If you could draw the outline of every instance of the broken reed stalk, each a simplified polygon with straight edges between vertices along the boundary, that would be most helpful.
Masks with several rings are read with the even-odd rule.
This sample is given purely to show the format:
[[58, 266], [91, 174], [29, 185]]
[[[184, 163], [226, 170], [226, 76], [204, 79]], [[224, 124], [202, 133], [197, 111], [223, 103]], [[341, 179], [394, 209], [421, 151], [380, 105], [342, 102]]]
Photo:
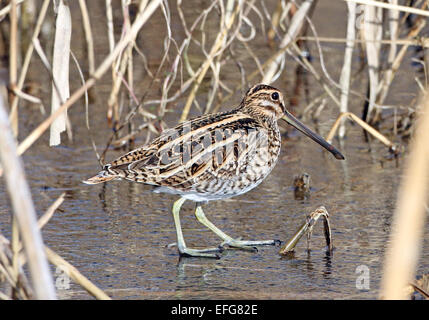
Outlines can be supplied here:
[[408, 299], [409, 297], [405, 290], [406, 286], [413, 281], [421, 247], [424, 232], [427, 213], [425, 206], [428, 202], [429, 186], [429, 145], [427, 141], [427, 133], [429, 130], [429, 96], [426, 94], [423, 109], [417, 122], [417, 126], [413, 140], [411, 142], [410, 153], [406, 160], [405, 171], [402, 179], [396, 206], [393, 218], [392, 227], [389, 244], [386, 253], [381, 286], [381, 297], [384, 299]]
[[329, 251], [330, 253], [333, 249], [332, 235], [329, 220], [329, 214], [324, 206], [321, 206], [315, 210], [308, 215], [305, 222], [303, 224], [289, 241], [286, 242], [279, 251], [279, 255], [286, 255], [294, 251], [295, 248], [300, 239], [305, 235], [307, 235], [307, 250], [310, 250], [309, 245], [311, 234], [313, 230], [314, 226], [320, 217], [323, 217], [324, 223], [324, 234], [326, 242]]
[[33, 286], [36, 299], [55, 299], [56, 297], [52, 278], [43, 248], [43, 242], [41, 234], [37, 225], [36, 214], [32, 200], [30, 190], [26, 180], [22, 162], [17, 153], [16, 143], [10, 126], [8, 116], [6, 112], [6, 104], [3, 96], [0, 94], [0, 136], [0, 159], [4, 172], [7, 187], [10, 195], [14, 216], [18, 222], [18, 226], [28, 261]]
[[[76, 268], [61, 257], [52, 250], [45, 246], [45, 251], [48, 261], [62, 270], [76, 283], [86, 290], [90, 294], [96, 298], [102, 300], [110, 300], [110, 297], [79, 272]], [[41, 230], [45, 224], [50, 220], [54, 213], [62, 203], [64, 201], [65, 193], [62, 193], [49, 207], [36, 223]], [[22, 271], [22, 265], [26, 263], [25, 255], [24, 257], [21, 252], [22, 248], [22, 243], [18, 242], [16, 250], [20, 254], [18, 259], [19, 263], [17, 266], [18, 272], [16, 275], [12, 274], [12, 280], [14, 279], [18, 279], [18, 276], [24, 277], [25, 281], [25, 275]], [[16, 290], [22, 290], [20, 284], [17, 280], [12, 282], [12, 286], [15, 286]], [[9, 245], [9, 241], [0, 234], [0, 247], [2, 243]], [[17, 292], [24, 298], [28, 297], [23, 296], [21, 291]]]
[[350, 112], [346, 112], [340, 114], [329, 132], [326, 138], [327, 142], [332, 142], [332, 140], [337, 130], [344, 118], [349, 118], [349, 119], [354, 121], [355, 122], [372, 135], [388, 147], [392, 149], [393, 150], [397, 149], [396, 148], [395, 144], [393, 143], [387, 138], [367, 123], [354, 114]]
[[54, 120], [83, 96], [87, 90], [91, 88], [102, 75], [108, 70], [112, 63], [125, 48], [136, 36], [139, 31], [157, 8], [162, 0], [153, 0], [146, 6], [144, 11], [138, 14], [131, 28], [126, 33], [122, 40], [118, 42], [114, 49], [104, 60], [101, 64], [94, 72], [90, 79], [87, 80], [84, 85], [75, 91], [65, 103], [60, 106], [53, 114], [45, 120], [22, 141], [18, 147], [18, 154], [22, 154], [46, 131]]

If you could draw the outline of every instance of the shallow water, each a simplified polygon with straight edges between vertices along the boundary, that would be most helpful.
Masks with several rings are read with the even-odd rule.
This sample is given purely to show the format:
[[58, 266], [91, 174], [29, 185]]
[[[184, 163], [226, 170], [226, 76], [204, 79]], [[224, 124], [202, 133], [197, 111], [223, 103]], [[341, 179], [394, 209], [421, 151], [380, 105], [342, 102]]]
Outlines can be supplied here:
[[[278, 246], [260, 247], [257, 253], [226, 249], [220, 260], [193, 258], [179, 258], [176, 247], [167, 245], [176, 242], [171, 206], [177, 197], [152, 193], [150, 187], [117, 180], [104, 185], [88, 186], [80, 183], [99, 169], [84, 122], [84, 106], [80, 102], [68, 111], [73, 125], [73, 143], [65, 138], [62, 147], [49, 148], [47, 133], [25, 153], [23, 159], [37, 210], [40, 215], [64, 191], [67, 198], [43, 231], [44, 241], [114, 299], [298, 299], [305, 298], [328, 299], [377, 299], [385, 249], [387, 245], [393, 212], [404, 159], [399, 160], [399, 166], [393, 161], [382, 161], [387, 151], [378, 141], [366, 142], [358, 126], [349, 126], [347, 139], [340, 144], [334, 141], [346, 157], [346, 161], [338, 161], [307, 138], [291, 131], [290, 138], [283, 140], [279, 162], [267, 179], [258, 187], [244, 195], [224, 201], [211, 202], [204, 207], [207, 217], [228, 234], [246, 239], [273, 239], [288, 240], [305, 220], [305, 216], [322, 204], [329, 210], [335, 251], [330, 256], [326, 251], [322, 223], [316, 225], [311, 241], [311, 252], [307, 252], [305, 238], [298, 245], [292, 257], [279, 257]], [[110, 89], [110, 81], [107, 75], [96, 87], [97, 99], [90, 107], [90, 118], [97, 147], [102, 150], [110, 133], [105, 120], [106, 102]], [[220, 240], [196, 220], [193, 214], [194, 204], [186, 202], [182, 211], [182, 227], [188, 247], [218, 245]], [[345, 6], [325, 0], [319, 3], [320, 8], [314, 20], [320, 36], [343, 36], [344, 31], [324, 22], [332, 17], [345, 27]], [[406, 93], [416, 91], [412, 78], [401, 69], [388, 102], [401, 104]], [[45, 118], [35, 108], [20, 109], [20, 141]], [[292, 185], [294, 176], [304, 172], [311, 176], [311, 197], [306, 200], [295, 200]], [[324, 46], [328, 69], [337, 80], [343, 54], [343, 46]], [[10, 208], [4, 186], [0, 183], [0, 233], [10, 236], [9, 216]], [[98, 33], [97, 62], [107, 53], [104, 20], [93, 26]], [[326, 135], [335, 118], [335, 108], [331, 105], [316, 126], [320, 134]], [[429, 236], [425, 233], [417, 275], [429, 270]], [[80, 287], [72, 283], [69, 289], [58, 289], [59, 298], [81, 299], [89, 297]], [[362, 265], [369, 268], [370, 289], [362, 290], [356, 288], [357, 268]], [[161, 40], [146, 32], [148, 59], [156, 66], [157, 46]], [[293, 71], [288, 71], [287, 76], [274, 84], [288, 93], [292, 91]], [[49, 80], [37, 63], [32, 68], [31, 78], [42, 83]], [[85, 43], [77, 34], [72, 45], [78, 56], [85, 57], [80, 47]], [[316, 97], [321, 89], [310, 77], [311, 96]], [[90, 5], [95, 22], [104, 10]], [[111, 151], [107, 155], [107, 160], [112, 160], [125, 151]], [[169, 125], [177, 123], [178, 111], [169, 115]], [[364, 92], [365, 78], [353, 88]], [[305, 99], [293, 109], [298, 113], [305, 107]], [[136, 80], [143, 74], [141, 66], [136, 65]], [[359, 112], [362, 104], [352, 101], [352, 108]], [[77, 7], [73, 9], [75, 22], [80, 23]], [[137, 85], [137, 91], [144, 91], [145, 80]], [[148, 27], [155, 28], [158, 20], [152, 19]], [[229, 105], [239, 103], [239, 92]], [[317, 65], [317, 49], [311, 47]], [[77, 76], [71, 90], [79, 86]], [[141, 143], [145, 137], [141, 135], [136, 143]], [[183, 100], [176, 105], [179, 111]], [[306, 121], [314, 129], [316, 124]], [[151, 93], [157, 99], [158, 91]]]

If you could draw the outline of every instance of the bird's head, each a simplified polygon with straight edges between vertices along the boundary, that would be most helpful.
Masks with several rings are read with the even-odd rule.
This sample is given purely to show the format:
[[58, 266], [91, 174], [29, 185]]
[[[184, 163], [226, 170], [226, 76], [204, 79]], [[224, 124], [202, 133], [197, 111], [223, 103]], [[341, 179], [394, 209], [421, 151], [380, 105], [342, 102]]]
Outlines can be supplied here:
[[344, 157], [338, 150], [319, 135], [311, 130], [295, 117], [286, 109], [283, 94], [277, 89], [271, 86], [263, 84], [258, 84], [251, 87], [247, 92], [241, 103], [241, 108], [246, 112], [256, 118], [263, 119], [269, 119], [268, 123], [282, 119], [306, 135], [329, 151], [338, 159], [344, 159]]
[[254, 115], [274, 120], [278, 120], [283, 117], [286, 110], [284, 101], [282, 93], [277, 89], [268, 85], [262, 84], [257, 84], [250, 88], [246, 93], [241, 104], [247, 110]]

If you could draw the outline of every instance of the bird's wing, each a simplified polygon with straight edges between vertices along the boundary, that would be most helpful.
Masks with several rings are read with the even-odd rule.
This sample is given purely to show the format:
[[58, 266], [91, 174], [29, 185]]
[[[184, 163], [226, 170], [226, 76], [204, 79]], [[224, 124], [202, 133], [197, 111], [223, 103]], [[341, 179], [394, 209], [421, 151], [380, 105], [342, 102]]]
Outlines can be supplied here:
[[184, 185], [191, 186], [197, 177], [208, 170], [216, 172], [237, 161], [238, 157], [241, 157], [248, 146], [248, 132], [257, 131], [259, 124], [248, 115], [235, 112], [226, 112], [218, 114], [203, 116], [180, 124], [174, 128], [166, 130], [150, 144], [134, 150], [120, 157], [108, 165], [110, 169], [143, 176], [143, 182], [156, 185], [164, 185], [173, 186]]

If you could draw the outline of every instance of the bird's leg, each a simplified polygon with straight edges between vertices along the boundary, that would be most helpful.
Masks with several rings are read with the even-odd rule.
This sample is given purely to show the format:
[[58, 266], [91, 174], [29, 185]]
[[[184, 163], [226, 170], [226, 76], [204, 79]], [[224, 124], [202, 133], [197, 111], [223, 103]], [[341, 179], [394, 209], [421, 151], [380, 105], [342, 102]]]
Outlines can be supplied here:
[[198, 204], [196, 208], [195, 214], [199, 222], [207, 227], [217, 235], [224, 241], [222, 245], [226, 244], [232, 247], [254, 251], [258, 250], [252, 246], [259, 245], [272, 245], [276, 244], [277, 240], [250, 241], [246, 241], [235, 239], [226, 234], [218, 228], [211, 222], [208, 220], [203, 211], [201, 205]]
[[182, 206], [186, 199], [185, 198], [181, 198], [174, 203], [172, 211], [176, 229], [177, 237], [177, 242], [179, 253], [184, 256], [202, 257], [213, 258], [219, 258], [220, 255], [207, 253], [208, 252], [221, 251], [221, 248], [194, 249], [187, 248], [184, 239], [181, 227], [180, 219], [179, 215], [181, 206]]

